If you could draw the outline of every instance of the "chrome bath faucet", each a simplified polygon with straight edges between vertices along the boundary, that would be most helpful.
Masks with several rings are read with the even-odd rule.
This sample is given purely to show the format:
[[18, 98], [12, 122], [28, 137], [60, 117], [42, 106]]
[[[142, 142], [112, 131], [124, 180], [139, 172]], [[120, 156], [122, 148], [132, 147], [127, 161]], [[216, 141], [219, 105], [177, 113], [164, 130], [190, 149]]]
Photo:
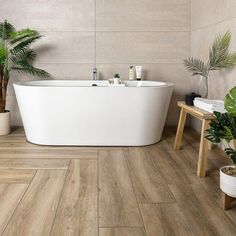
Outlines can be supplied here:
[[97, 80], [97, 68], [93, 68], [93, 80]]

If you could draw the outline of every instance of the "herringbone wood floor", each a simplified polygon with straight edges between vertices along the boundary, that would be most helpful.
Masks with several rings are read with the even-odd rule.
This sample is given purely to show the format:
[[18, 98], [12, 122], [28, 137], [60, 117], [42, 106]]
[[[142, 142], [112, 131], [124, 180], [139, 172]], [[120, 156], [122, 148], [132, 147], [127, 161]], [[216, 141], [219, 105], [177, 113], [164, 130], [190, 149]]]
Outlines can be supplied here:
[[149, 236], [168, 235], [218, 235], [225, 236], [236, 235], [236, 207], [226, 212], [221, 209], [221, 193], [219, 187], [219, 176], [218, 169], [223, 165], [230, 163], [221, 151], [215, 147], [209, 154], [207, 178], [200, 178], [196, 177], [199, 137], [191, 130], [185, 132], [182, 149], [177, 153], [172, 150], [175, 134], [175, 130], [170, 128], [165, 130], [163, 139], [159, 144], [143, 147], [99, 147], [46, 147], [34, 145], [26, 142], [22, 128], [15, 128], [11, 135], [0, 138], [0, 234], [8, 236], [18, 236], [50, 235], [61, 236], [67, 235], [106, 236], [138, 236], [145, 235]]

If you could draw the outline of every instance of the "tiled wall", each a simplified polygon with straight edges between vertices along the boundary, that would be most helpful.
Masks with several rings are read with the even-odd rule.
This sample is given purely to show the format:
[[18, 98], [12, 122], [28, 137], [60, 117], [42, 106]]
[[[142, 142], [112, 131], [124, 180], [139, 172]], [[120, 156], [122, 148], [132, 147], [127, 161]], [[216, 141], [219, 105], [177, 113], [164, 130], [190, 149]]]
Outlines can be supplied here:
[[[175, 100], [183, 98], [184, 94], [190, 91], [189, 80], [189, 75], [185, 70], [182, 64], [182, 59], [188, 57], [190, 53], [190, 0], [99, 0], [13, 0], [9, 1], [1, 0], [0, 19], [7, 19], [18, 28], [32, 27], [46, 35], [35, 47], [39, 53], [37, 65], [47, 70], [57, 79], [91, 79], [94, 65], [98, 68], [100, 80], [110, 78], [115, 72], [120, 74], [125, 80], [128, 76], [129, 65], [142, 64], [144, 68], [144, 78], [150, 80], [169, 81], [175, 83], [175, 92], [168, 117], [167, 123], [173, 125], [177, 123], [178, 114]], [[17, 125], [21, 122], [12, 87], [9, 88], [8, 107], [13, 111], [13, 124]], [[27, 80], [30, 76], [12, 74], [13, 81], [20, 80]]]
[[[224, 33], [228, 30], [230, 30], [232, 34], [232, 41], [230, 49], [235, 52], [236, 50], [236, 0], [191, 0], [191, 55], [197, 57], [207, 60], [208, 56], [209, 48], [213, 41], [215, 36], [220, 33]], [[236, 86], [236, 68], [228, 71], [216, 72], [210, 73], [209, 94], [210, 99], [224, 99], [224, 97], [227, 92], [231, 87]], [[192, 87], [197, 87], [198, 79], [192, 79]], [[195, 128], [199, 130], [199, 124], [194, 120], [192, 123]]]

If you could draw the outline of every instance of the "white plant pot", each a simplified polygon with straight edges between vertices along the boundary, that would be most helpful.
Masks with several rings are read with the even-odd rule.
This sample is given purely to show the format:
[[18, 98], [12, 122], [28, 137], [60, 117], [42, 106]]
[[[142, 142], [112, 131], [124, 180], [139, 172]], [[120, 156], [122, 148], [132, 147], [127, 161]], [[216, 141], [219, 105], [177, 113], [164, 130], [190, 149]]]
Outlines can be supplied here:
[[114, 84], [114, 85], [118, 85], [120, 80], [119, 78], [113, 78]]
[[234, 166], [225, 166], [220, 169], [220, 187], [223, 192], [229, 196], [236, 198], [236, 178], [235, 176], [231, 176], [224, 173], [222, 170], [223, 169], [226, 167], [236, 167]]
[[10, 120], [11, 118], [10, 111], [7, 111], [3, 113], [0, 113], [0, 135], [6, 135], [10, 133]]

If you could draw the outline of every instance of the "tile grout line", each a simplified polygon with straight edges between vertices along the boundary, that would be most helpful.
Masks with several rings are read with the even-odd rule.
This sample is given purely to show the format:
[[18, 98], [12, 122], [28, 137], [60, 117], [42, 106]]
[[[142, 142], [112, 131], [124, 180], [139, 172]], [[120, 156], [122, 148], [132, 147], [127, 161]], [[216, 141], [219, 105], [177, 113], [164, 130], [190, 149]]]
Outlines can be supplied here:
[[70, 160], [68, 167], [66, 171], [66, 175], [65, 175], [63, 184], [60, 195], [59, 197], [57, 206], [56, 211], [54, 215], [54, 217], [51, 227], [49, 236], [50, 234], [51, 236], [53, 228], [55, 221], [58, 211], [59, 206], [61, 201], [62, 195], [65, 185], [66, 179], [68, 175], [69, 168], [71, 165], [71, 161], [73, 160]]
[[124, 228], [129, 228], [140, 229], [144, 229], [144, 227], [140, 226], [122, 226], [119, 225], [115, 226], [103, 226], [98, 228], [103, 229], [104, 228], [105, 229], [109, 229]]
[[[147, 236], [147, 232], [144, 222], [143, 216], [141, 212], [140, 205], [138, 201], [138, 200], [134, 186], [132, 178], [130, 172], [131, 174], [130, 170], [126, 154], [124, 151], [123, 147], [122, 150], [123, 156], [125, 163], [128, 173], [128, 175], [130, 179], [131, 184], [135, 197], [136, 202], [138, 207], [139, 213], [140, 214], [143, 226], [142, 227], [146, 236]], [[126, 153], [128, 151], [129, 153], [129, 149], [130, 148], [126, 149]]]
[[97, 58], [96, 59], [97, 55], [97, 51], [96, 53], [97, 49], [97, 44], [96, 46], [97, 42], [97, 29], [96, 31], [97, 24], [96, 19], [97, 21], [97, 2], [98, 1], [94, 0], [94, 68], [96, 68], [97, 64], [96, 62]]
[[1, 235], [3, 235], [6, 229], [13, 217], [16, 211], [23, 199], [31, 184], [33, 180], [38, 172], [38, 170], [36, 170], [31, 180], [23, 194], [18, 203], [16, 207], [9, 220], [8, 221], [8, 222], [5, 227], [4, 230], [3, 230]]
[[[186, 33], [190, 31], [186, 29], [184, 30], [149, 30], [114, 30], [98, 30], [96, 29], [96, 32], [99, 33]], [[63, 32], [68, 33], [66, 32], [75, 33], [94, 33], [95, 31], [95, 30], [90, 29], [92, 30], [38, 30], [42, 33], [59, 33]], [[235, 18], [234, 16], [232, 19]], [[222, 23], [224, 21], [223, 19]], [[225, 21], [227, 21], [226, 19]]]
[[207, 25], [196, 28], [192, 30], [192, 32], [199, 31], [199, 30], [203, 30], [210, 27], [215, 26], [222, 23], [236, 19], [236, 17], [229, 17], [231, 18], [224, 19], [220, 21], [218, 21], [214, 23]]

